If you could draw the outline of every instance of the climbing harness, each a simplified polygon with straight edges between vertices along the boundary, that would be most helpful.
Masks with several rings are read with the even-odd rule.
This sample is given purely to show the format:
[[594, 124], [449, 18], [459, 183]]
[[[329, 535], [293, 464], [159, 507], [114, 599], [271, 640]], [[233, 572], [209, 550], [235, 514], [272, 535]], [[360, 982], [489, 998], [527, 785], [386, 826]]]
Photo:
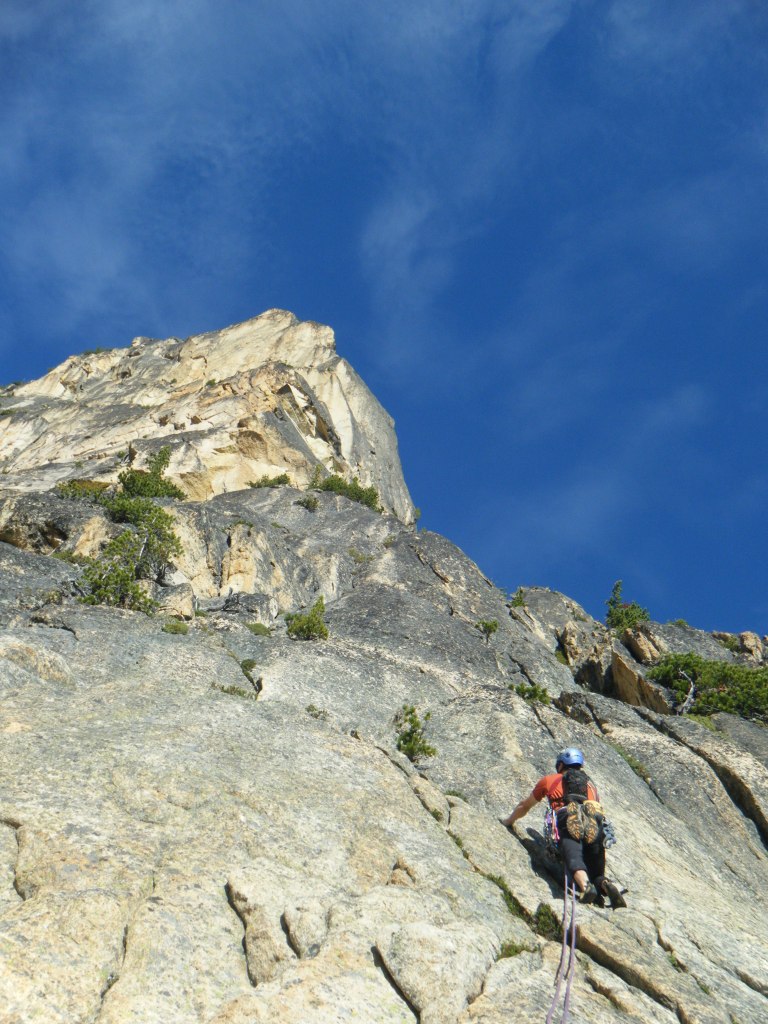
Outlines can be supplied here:
[[555, 856], [559, 856], [558, 843], [560, 838], [555, 813], [549, 805], [546, 810], [543, 831], [544, 836], [548, 850]]
[[[575, 971], [576, 927], [576, 886], [574, 880], [569, 878], [567, 867], [564, 871], [564, 891], [562, 925], [562, 942], [560, 959], [555, 980], [555, 992], [546, 1019], [546, 1024], [552, 1024], [559, 1001], [562, 984], [565, 979], [565, 991], [562, 1014], [560, 1024], [567, 1024], [570, 1004], [572, 982]], [[568, 909], [569, 901], [571, 907], [570, 918], [568, 923]]]

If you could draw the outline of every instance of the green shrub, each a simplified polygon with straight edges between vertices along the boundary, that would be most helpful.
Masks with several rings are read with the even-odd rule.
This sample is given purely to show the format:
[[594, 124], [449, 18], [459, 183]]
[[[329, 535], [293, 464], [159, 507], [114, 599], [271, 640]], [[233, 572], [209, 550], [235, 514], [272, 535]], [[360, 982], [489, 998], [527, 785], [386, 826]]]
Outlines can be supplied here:
[[682, 716], [704, 727], [715, 734], [720, 731], [715, 724], [710, 716], [691, 713], [687, 713]]
[[114, 522], [130, 524], [136, 528], [137, 535], [142, 539], [141, 555], [137, 568], [140, 578], [156, 579], [172, 560], [182, 554], [181, 543], [173, 530], [173, 517], [149, 498], [128, 496], [124, 492], [113, 496], [101, 498], [100, 502]]
[[562, 935], [560, 920], [548, 904], [540, 903], [530, 922], [533, 929], [537, 934], [550, 941], [557, 941]]
[[11, 409], [4, 409], [0, 411], [0, 417], [10, 417], [14, 415], [15, 410]]
[[248, 486], [252, 488], [275, 488], [284, 485], [290, 485], [291, 481], [286, 472], [272, 477], [264, 475], [256, 481], [248, 481]]
[[117, 476], [122, 488], [122, 493], [128, 496], [149, 498], [158, 497], [165, 497], [179, 499], [185, 499], [186, 495], [181, 489], [171, 482], [164, 479], [163, 475], [170, 461], [170, 446], [165, 446], [149, 458], [146, 470], [135, 470], [131, 468], [123, 471]]
[[262, 688], [262, 679], [255, 679], [253, 673], [257, 666], [257, 662], [253, 659], [245, 659], [240, 662], [240, 667], [243, 674], [250, 683], [254, 690], [257, 696]]
[[687, 973], [687, 969], [683, 963], [678, 958], [672, 950], [669, 950], [667, 955], [671, 965], [678, 973]]
[[674, 620], [671, 620], [666, 624], [681, 627], [688, 627], [688, 623], [685, 619], [679, 618]]
[[397, 535], [391, 534], [384, 539], [383, 544], [384, 548], [388, 549], [395, 545], [398, 539]]
[[223, 694], [236, 696], [244, 699], [257, 700], [257, 694], [235, 685], [223, 685], [212, 683], [212, 688], [217, 690]]
[[314, 704], [306, 705], [305, 711], [313, 718], [320, 721], [327, 721], [329, 716], [327, 710], [317, 708]]
[[290, 637], [303, 640], [328, 639], [328, 630], [324, 620], [324, 613], [325, 609], [324, 598], [320, 596], [308, 613], [303, 614], [297, 613], [287, 614], [285, 618], [288, 625], [287, 632]]
[[313, 495], [306, 495], [294, 502], [294, 504], [302, 507], [311, 512], [315, 512], [319, 506], [319, 499]]
[[469, 859], [469, 854], [465, 849], [463, 839], [458, 835], [449, 831], [447, 834], [457, 847], [462, 853], [465, 858]]
[[513, 595], [511, 595], [510, 604], [511, 607], [525, 607], [525, 599], [523, 587], [519, 586]]
[[247, 528], [248, 536], [250, 536], [254, 526], [253, 522], [241, 518], [239, 518], [221, 529], [226, 533], [229, 533], [237, 527], [239, 526], [243, 526]]
[[768, 667], [751, 667], [727, 662], [707, 661], [695, 653], [666, 655], [648, 674], [649, 678], [672, 689], [681, 701], [687, 696], [690, 687], [689, 678], [695, 688], [695, 698], [690, 710], [695, 715], [709, 715], [719, 710], [763, 722], [768, 721]]
[[551, 700], [549, 692], [543, 687], [536, 684], [529, 685], [525, 683], [521, 683], [515, 686], [510, 686], [518, 695], [528, 702], [539, 702], [548, 706]]
[[85, 556], [76, 554], [72, 552], [59, 549], [51, 552], [51, 557], [64, 561], [71, 564], [82, 565], [82, 566], [91, 564], [91, 559]]
[[741, 650], [741, 642], [737, 635], [722, 635], [715, 638], [721, 646], [732, 653], [739, 653]]
[[188, 623], [177, 620], [171, 620], [162, 625], [162, 631], [170, 634], [181, 635], [187, 635], [189, 631]]
[[627, 603], [622, 600], [622, 580], [617, 580], [613, 586], [610, 598], [605, 602], [608, 608], [606, 619], [607, 626], [620, 632], [628, 628], [635, 628], [640, 622], [649, 621], [650, 616], [647, 610], [635, 602]]
[[362, 553], [353, 547], [351, 547], [347, 550], [350, 556], [356, 564], [361, 565], [370, 563], [374, 560], [374, 556], [369, 554]]
[[352, 482], [347, 482], [339, 474], [332, 474], [312, 486], [321, 491], [330, 492], [344, 496], [368, 507], [375, 511], [380, 511], [378, 492], [375, 487], [363, 487], [356, 476]]
[[246, 624], [248, 629], [255, 635], [260, 636], [271, 636], [271, 631], [269, 627], [259, 622], [254, 622]]
[[474, 624], [476, 629], [477, 629], [482, 633], [486, 643], [489, 643], [490, 638], [498, 629], [499, 624], [497, 620], [480, 620]]
[[488, 874], [481, 871], [480, 874], [488, 881], [495, 885], [500, 891], [506, 906], [512, 916], [526, 920], [530, 920], [530, 916], [524, 909], [520, 903], [510, 890], [506, 882], [500, 876]]
[[617, 742], [609, 740], [610, 746], [624, 759], [635, 774], [647, 784], [651, 782], [651, 776], [646, 766], [639, 760], [631, 754]]
[[91, 480], [71, 480], [56, 484], [56, 491], [59, 497], [67, 500], [90, 501], [96, 501], [110, 485], [108, 483]]
[[431, 717], [431, 713], [427, 710], [422, 721], [414, 706], [406, 704], [395, 715], [394, 724], [399, 730], [397, 738], [397, 749], [406, 755], [411, 762], [415, 763], [421, 759], [436, 756], [438, 750], [428, 743], [424, 734], [424, 726]]
[[502, 943], [499, 953], [497, 957], [497, 961], [502, 959], [511, 958], [526, 952], [534, 952], [533, 948], [524, 944], [511, 941]]
[[138, 582], [138, 574], [145, 544], [143, 539], [139, 534], [126, 530], [108, 544], [98, 558], [85, 568], [82, 579], [89, 591], [81, 600], [85, 603], [118, 606], [151, 614], [156, 604], [144, 594]]
[[150, 459], [148, 472], [140, 474], [130, 469], [118, 477], [124, 489], [116, 495], [98, 494], [98, 500], [113, 522], [124, 523], [131, 527], [108, 544], [104, 550], [86, 569], [82, 577], [89, 591], [83, 598], [86, 603], [114, 605], [150, 613], [156, 604], [144, 594], [138, 583], [139, 579], [157, 579], [173, 559], [182, 553], [181, 543], [174, 531], [172, 516], [153, 502], [150, 494], [135, 493], [145, 490], [169, 496], [168, 487], [178, 492], [174, 496], [184, 496], [180, 490], [161, 478], [170, 458], [170, 448], [165, 447]]
[[567, 657], [565, 653], [562, 648], [558, 647], [555, 652], [555, 657], [558, 662], [566, 667], [570, 667]]

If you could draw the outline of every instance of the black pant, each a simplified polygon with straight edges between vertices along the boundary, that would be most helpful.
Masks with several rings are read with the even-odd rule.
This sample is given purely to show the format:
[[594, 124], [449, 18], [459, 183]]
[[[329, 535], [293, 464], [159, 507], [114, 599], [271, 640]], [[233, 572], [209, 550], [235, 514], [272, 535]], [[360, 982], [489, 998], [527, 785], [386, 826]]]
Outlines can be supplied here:
[[567, 831], [565, 824], [565, 815], [558, 813], [558, 829], [560, 836], [558, 848], [564, 860], [571, 878], [579, 870], [586, 871], [590, 881], [600, 890], [605, 874], [605, 851], [602, 841], [601, 829], [596, 841], [590, 844], [571, 838]]

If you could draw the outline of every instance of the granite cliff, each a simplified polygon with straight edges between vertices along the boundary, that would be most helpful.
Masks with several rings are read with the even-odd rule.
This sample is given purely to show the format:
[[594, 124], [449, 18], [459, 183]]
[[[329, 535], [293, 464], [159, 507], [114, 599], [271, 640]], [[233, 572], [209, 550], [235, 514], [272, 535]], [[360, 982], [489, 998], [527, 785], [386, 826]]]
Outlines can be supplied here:
[[[5, 1024], [254, 1024], [258, 1022], [476, 1024], [544, 1021], [559, 956], [560, 870], [543, 844], [541, 817], [534, 812], [510, 835], [499, 822], [568, 743], [581, 746], [618, 832], [608, 870], [628, 890], [626, 910], [581, 907], [571, 1021], [611, 1024], [757, 1024], [768, 1021], [768, 745], [763, 725], [722, 713], [705, 725], [680, 714], [675, 695], [648, 678], [647, 667], [665, 650], [763, 664], [763, 643], [748, 633], [726, 653], [716, 638], [685, 626], [648, 623], [617, 638], [570, 598], [536, 586], [505, 595], [448, 539], [415, 528], [390, 420], [350, 367], [335, 354], [330, 330], [272, 311], [244, 325], [186, 341], [138, 342], [128, 349], [72, 358], [40, 380], [0, 392], [0, 535], [0, 1023]], [[84, 478], [112, 489], [127, 465], [141, 469], [163, 446], [171, 449], [167, 474], [188, 496], [156, 502], [172, 518], [183, 552], [143, 587], [158, 605], [154, 614], [84, 602], [83, 558], [96, 558], [123, 529], [91, 494], [69, 501], [57, 484]], [[378, 511], [338, 493], [308, 489], [317, 468], [377, 488], [383, 509]], [[434, 755], [411, 761], [398, 747], [403, 706], [414, 706]], [[328, 638], [305, 641], [289, 635], [290, 615], [312, 607], [323, 596]], [[247, 482], [283, 473], [291, 483], [250, 489]]]

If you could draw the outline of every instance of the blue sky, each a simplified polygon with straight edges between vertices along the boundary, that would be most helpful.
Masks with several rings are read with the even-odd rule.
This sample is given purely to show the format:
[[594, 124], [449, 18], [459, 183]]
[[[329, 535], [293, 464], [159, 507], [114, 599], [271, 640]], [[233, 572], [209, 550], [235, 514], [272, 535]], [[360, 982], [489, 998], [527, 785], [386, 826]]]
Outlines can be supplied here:
[[540, 584], [564, 591], [600, 618], [614, 579], [659, 620], [683, 618], [700, 627], [767, 632], [765, 414], [768, 396], [768, 7], [751, 0], [524, 0], [279, 1], [209, 0], [3, 0], [0, 10], [0, 361], [0, 381], [36, 377], [74, 351], [127, 344], [134, 335], [188, 336], [280, 307], [335, 327], [339, 347], [395, 418], [407, 480], [427, 526], [452, 538], [501, 586]]

